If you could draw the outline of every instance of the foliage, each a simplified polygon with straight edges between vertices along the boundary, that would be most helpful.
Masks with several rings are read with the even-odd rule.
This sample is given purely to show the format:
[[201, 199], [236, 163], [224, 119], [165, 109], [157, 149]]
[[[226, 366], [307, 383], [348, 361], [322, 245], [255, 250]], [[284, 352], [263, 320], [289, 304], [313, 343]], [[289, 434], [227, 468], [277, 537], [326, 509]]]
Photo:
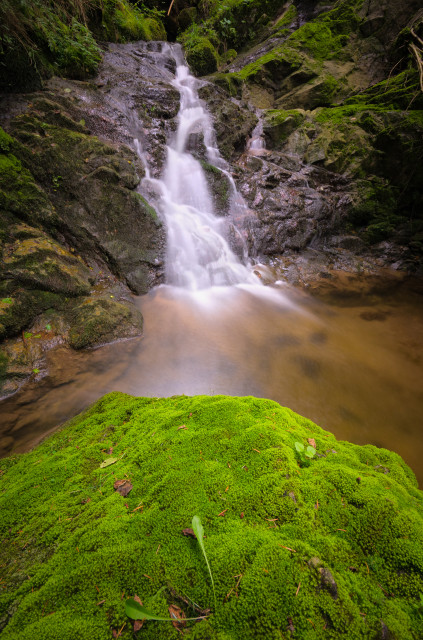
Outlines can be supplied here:
[[204, 530], [199, 516], [194, 515], [192, 519], [192, 527], [195, 534], [200, 547], [204, 556], [211, 580], [213, 590], [215, 609], [216, 607], [216, 600], [215, 587], [213, 577], [208, 559], [206, 554], [204, 542]]
[[161, 21], [164, 13], [153, 7], [149, 9], [142, 4], [138, 7], [133, 5], [127, 0], [72, 0], [68, 2], [61, 0], [34, 0], [30, 3], [26, 0], [4, 0], [0, 6], [0, 83], [5, 90], [31, 88], [31, 83], [37, 85], [34, 76], [42, 78], [54, 72], [77, 78], [83, 78], [95, 72], [101, 57], [101, 51], [94, 37], [113, 40], [138, 39], [166, 39], [166, 34]]
[[316, 450], [313, 446], [309, 445], [306, 448], [303, 443], [297, 441], [295, 444], [295, 448], [298, 455], [299, 461], [300, 459], [301, 466], [306, 466], [309, 462], [316, 454]]

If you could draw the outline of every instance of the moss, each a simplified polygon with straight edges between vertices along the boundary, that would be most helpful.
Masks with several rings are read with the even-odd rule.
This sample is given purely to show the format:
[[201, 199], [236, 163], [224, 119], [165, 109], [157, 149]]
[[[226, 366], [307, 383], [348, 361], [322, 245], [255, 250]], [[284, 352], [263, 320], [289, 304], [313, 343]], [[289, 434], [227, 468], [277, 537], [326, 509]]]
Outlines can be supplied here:
[[267, 139], [273, 148], [281, 144], [304, 122], [305, 116], [304, 112], [292, 109], [294, 110], [270, 110], [266, 112], [264, 126], [264, 132]]
[[197, 11], [196, 7], [187, 7], [181, 10], [178, 16], [178, 25], [180, 30], [183, 31], [187, 29], [190, 25], [196, 22], [198, 12]]
[[373, 85], [364, 91], [345, 100], [345, 104], [362, 104], [371, 105], [391, 110], [395, 109], [406, 110], [412, 109], [423, 110], [423, 96], [420, 88], [418, 71], [412, 67], [405, 70], [378, 83]]
[[13, 147], [14, 143], [13, 137], [9, 136], [0, 126], [0, 152], [3, 153], [7, 153], [11, 151]]
[[[45, 194], [35, 182], [31, 173], [23, 167], [21, 161], [14, 155], [10, 153], [0, 153], [0, 210], [8, 211], [22, 219], [32, 222], [39, 220], [49, 224], [55, 217], [54, 212]], [[11, 147], [17, 143], [12, 138], [3, 132], [2, 138], [4, 146]]]
[[142, 330], [142, 315], [133, 307], [108, 298], [88, 298], [71, 310], [71, 327], [69, 333], [69, 344], [76, 349], [97, 346], [115, 339], [140, 335]]
[[199, 37], [195, 42], [195, 43], [187, 48], [186, 53], [187, 62], [195, 73], [200, 76], [210, 74], [217, 70], [218, 62], [218, 55], [216, 50], [207, 37]]
[[297, 10], [294, 4], [291, 4], [283, 14], [277, 21], [275, 25], [275, 29], [279, 31], [291, 25], [296, 18], [298, 14], [297, 15]]
[[[78, 638], [103, 639], [120, 631], [123, 640], [132, 638], [132, 627], [124, 612], [125, 597], [136, 594], [157, 614], [167, 615], [167, 605], [174, 602], [190, 615], [194, 613], [178, 596], [205, 608], [213, 605], [213, 597], [208, 573], [196, 541], [181, 535], [195, 513], [201, 517], [206, 535], [205, 544], [216, 586], [217, 606], [208, 619], [190, 626], [184, 634], [193, 638], [287, 638], [293, 628], [300, 639], [346, 638], [353, 640], [378, 637], [382, 626], [393, 639], [417, 639], [423, 634], [419, 595], [423, 590], [423, 497], [411, 472], [397, 454], [371, 446], [360, 447], [340, 441], [307, 420], [271, 401], [248, 398], [211, 397], [135, 398], [117, 393], [106, 396], [29, 454], [2, 459], [1, 562], [6, 564], [4, 589], [0, 598], [4, 640], [40, 637], [64, 640]], [[147, 639], [179, 638], [179, 632], [169, 623], [145, 622], [141, 634]], [[294, 442], [305, 442], [314, 437], [319, 455], [307, 467], [299, 468]], [[128, 477], [134, 487], [125, 499], [113, 490], [114, 480]], [[102, 470], [99, 464], [112, 454], [118, 461]]]

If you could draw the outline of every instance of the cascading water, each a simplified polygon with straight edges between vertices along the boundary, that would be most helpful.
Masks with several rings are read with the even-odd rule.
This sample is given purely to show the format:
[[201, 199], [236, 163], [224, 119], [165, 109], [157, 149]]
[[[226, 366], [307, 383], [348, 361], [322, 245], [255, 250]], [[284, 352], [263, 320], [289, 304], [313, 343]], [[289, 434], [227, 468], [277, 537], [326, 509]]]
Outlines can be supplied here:
[[179, 90], [181, 98], [177, 130], [172, 143], [168, 146], [166, 166], [162, 180], [152, 180], [148, 172], [146, 178], [160, 196], [158, 207], [166, 222], [168, 232], [167, 265], [167, 280], [168, 284], [192, 290], [197, 290], [211, 287], [246, 284], [261, 285], [259, 280], [234, 254], [224, 236], [224, 221], [214, 214], [212, 199], [201, 163], [186, 149], [191, 135], [202, 135], [208, 159], [228, 177], [234, 191], [234, 205], [242, 206], [233, 181], [225, 169], [225, 164], [214, 143], [214, 133], [210, 118], [198, 96], [198, 80], [192, 76], [184, 60], [180, 46], [164, 44], [165, 49], [176, 61], [176, 74], [172, 84]]

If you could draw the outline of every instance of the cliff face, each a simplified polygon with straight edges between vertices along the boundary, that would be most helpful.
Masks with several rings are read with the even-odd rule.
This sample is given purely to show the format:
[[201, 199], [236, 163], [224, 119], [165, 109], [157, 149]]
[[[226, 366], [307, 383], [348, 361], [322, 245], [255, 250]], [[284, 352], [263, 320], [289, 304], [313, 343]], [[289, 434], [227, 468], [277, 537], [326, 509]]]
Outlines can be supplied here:
[[[372, 254], [380, 263], [413, 270], [420, 264], [422, 245], [422, 168], [423, 98], [420, 75], [422, 15], [417, 3], [343, 1], [327, 5], [308, 3], [288, 3], [283, 7], [274, 7], [256, 33], [253, 45], [241, 41], [242, 52], [209, 78], [230, 96], [260, 109], [268, 154], [239, 162], [241, 191], [257, 214], [250, 219], [252, 250], [261, 255], [275, 256], [312, 247], [325, 249], [331, 261], [342, 261], [338, 249], [352, 249], [362, 256]], [[198, 29], [214, 29], [218, 34], [224, 20], [216, 9], [203, 27], [194, 25], [182, 37], [189, 48]], [[254, 14], [245, 10], [244, 23], [252, 22]], [[217, 97], [208, 91], [212, 107]], [[229, 39], [227, 47], [236, 42]]]

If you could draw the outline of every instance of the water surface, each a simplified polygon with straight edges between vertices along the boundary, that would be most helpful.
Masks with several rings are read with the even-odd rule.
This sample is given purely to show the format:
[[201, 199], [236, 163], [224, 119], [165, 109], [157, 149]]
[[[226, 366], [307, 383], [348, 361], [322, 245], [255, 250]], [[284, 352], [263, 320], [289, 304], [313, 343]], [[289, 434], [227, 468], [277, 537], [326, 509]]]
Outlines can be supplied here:
[[423, 361], [423, 310], [419, 299], [395, 295], [382, 299], [370, 298], [350, 307], [327, 305], [287, 287], [266, 299], [244, 288], [224, 288], [193, 292], [170, 287], [162, 287], [137, 301], [146, 321], [144, 338], [117, 343], [89, 352], [75, 352], [63, 347], [48, 353], [49, 375], [39, 384], [29, 384], [19, 393], [2, 403], [3, 433], [13, 439], [14, 451], [25, 451], [65, 420], [79, 412], [104, 393], [117, 390], [140, 396], [156, 396], [208, 394], [251, 395], [270, 398], [308, 417], [340, 438], [360, 444], [369, 443], [395, 450], [406, 460], [423, 484], [421, 423], [423, 412], [422, 365]]

